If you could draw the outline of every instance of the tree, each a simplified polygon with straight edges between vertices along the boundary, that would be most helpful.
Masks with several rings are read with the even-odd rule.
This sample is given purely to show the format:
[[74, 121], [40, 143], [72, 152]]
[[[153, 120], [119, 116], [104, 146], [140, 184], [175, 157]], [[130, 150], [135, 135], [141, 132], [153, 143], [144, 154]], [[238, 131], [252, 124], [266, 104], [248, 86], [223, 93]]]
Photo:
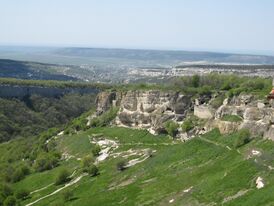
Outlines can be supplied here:
[[94, 176], [98, 175], [99, 171], [99, 170], [96, 165], [93, 164], [89, 166], [90, 167], [85, 168], [86, 172], [91, 176], [93, 177]]
[[4, 202], [4, 206], [16, 206], [17, 204], [16, 198], [13, 196], [8, 196], [5, 200]]
[[118, 171], [122, 171], [126, 169], [126, 164], [125, 160], [119, 160], [121, 161], [117, 162], [116, 167]]
[[97, 155], [98, 157], [101, 150], [100, 146], [99, 145], [95, 145], [92, 149], [92, 152], [93, 156], [97, 157]]
[[62, 169], [59, 173], [55, 181], [55, 185], [58, 185], [63, 184], [69, 181], [69, 175], [70, 175], [68, 171], [66, 169]]
[[94, 158], [92, 156], [88, 155], [89, 156], [85, 156], [82, 160], [81, 162], [82, 168], [86, 168], [93, 164], [94, 160]]
[[25, 189], [20, 189], [22, 190], [18, 190], [15, 194], [15, 196], [17, 199], [21, 199], [24, 200], [28, 198], [30, 193], [29, 192], [29, 191]]
[[250, 143], [250, 134], [249, 130], [245, 129], [242, 129], [238, 131], [236, 135], [236, 138], [234, 143], [234, 147], [237, 148], [238, 148], [248, 143], [249, 141]]
[[170, 136], [175, 137], [177, 133], [178, 130], [177, 130], [179, 126], [177, 123], [171, 120], [167, 121], [164, 125], [165, 129]]
[[72, 190], [67, 190], [62, 193], [62, 197], [65, 203], [66, 202], [67, 202], [73, 199], [73, 194]]
[[198, 88], [200, 84], [200, 76], [199, 75], [196, 75], [192, 76], [192, 86], [196, 88]]
[[187, 132], [194, 128], [194, 126], [193, 122], [189, 119], [188, 119], [184, 121], [181, 127], [183, 132]]

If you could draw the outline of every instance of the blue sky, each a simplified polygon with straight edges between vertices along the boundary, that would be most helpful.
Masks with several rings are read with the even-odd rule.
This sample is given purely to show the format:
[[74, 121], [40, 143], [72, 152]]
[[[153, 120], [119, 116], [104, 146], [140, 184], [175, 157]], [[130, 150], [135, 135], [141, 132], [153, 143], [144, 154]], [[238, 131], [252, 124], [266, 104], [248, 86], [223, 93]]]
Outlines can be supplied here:
[[0, 45], [70, 46], [99, 47], [167, 49], [196, 50], [223, 51], [274, 54], [274, 0], [269, 0], [0, 0]]

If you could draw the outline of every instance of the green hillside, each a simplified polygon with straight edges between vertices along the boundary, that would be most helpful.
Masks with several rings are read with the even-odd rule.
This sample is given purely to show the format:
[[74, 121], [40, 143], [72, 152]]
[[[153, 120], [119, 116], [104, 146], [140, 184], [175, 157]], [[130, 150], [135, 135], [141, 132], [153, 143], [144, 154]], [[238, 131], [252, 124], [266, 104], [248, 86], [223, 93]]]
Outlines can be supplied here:
[[[134, 130], [125, 128], [105, 127], [102, 128], [94, 128], [74, 134], [63, 135], [53, 139], [57, 150], [67, 157], [61, 161], [59, 166], [51, 170], [30, 174], [24, 179], [12, 185], [14, 192], [25, 189], [31, 192], [28, 199], [22, 201], [22, 205], [113, 205], [272, 205], [274, 201], [272, 193], [274, 188], [273, 161], [274, 146], [272, 142], [260, 139], [255, 139], [242, 147], [234, 147], [241, 134], [237, 133], [222, 137], [216, 129], [203, 136], [195, 138], [185, 143], [174, 141], [167, 136], [154, 136], [143, 130]], [[92, 141], [107, 140], [114, 140], [117, 145], [110, 148], [110, 156], [97, 164], [99, 175], [92, 177], [81, 172], [81, 159], [91, 154], [95, 145]], [[71, 177], [68, 183], [56, 186], [54, 183], [57, 176], [63, 168], [67, 169]], [[117, 166], [121, 159], [125, 160], [125, 165], [135, 159], [141, 162], [119, 171]], [[259, 176], [263, 179], [264, 187], [260, 189], [256, 189], [256, 180]], [[11, 142], [0, 146], [1, 153], [5, 147], [10, 147]], [[253, 152], [258, 151], [259, 155]]]

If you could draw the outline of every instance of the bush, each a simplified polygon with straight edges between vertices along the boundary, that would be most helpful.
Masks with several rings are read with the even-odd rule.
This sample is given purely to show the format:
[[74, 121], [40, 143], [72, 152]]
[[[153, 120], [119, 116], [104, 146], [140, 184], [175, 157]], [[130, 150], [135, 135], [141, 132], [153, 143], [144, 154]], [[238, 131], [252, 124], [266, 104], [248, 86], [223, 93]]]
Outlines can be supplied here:
[[175, 137], [178, 131], [178, 129], [179, 125], [175, 122], [171, 120], [167, 121], [164, 125], [165, 129], [170, 136]]
[[126, 164], [125, 160], [119, 160], [121, 161], [117, 162], [116, 167], [118, 171], [122, 171], [126, 169]]
[[34, 164], [34, 169], [39, 172], [46, 171], [44, 170], [49, 170], [57, 166], [58, 166], [59, 161], [60, 157], [60, 153], [50, 152], [48, 153], [43, 153], [39, 155]]
[[69, 175], [70, 175], [68, 171], [65, 169], [64, 169], [60, 171], [55, 181], [55, 185], [58, 185], [63, 184], [69, 181]]
[[92, 149], [92, 153], [94, 157], [100, 156], [99, 155], [99, 154], [101, 150], [100, 146], [99, 145], [95, 145]]
[[82, 168], [86, 168], [93, 164], [94, 160], [92, 156], [88, 155], [90, 156], [85, 156], [82, 160], [81, 162], [82, 166]]
[[5, 199], [4, 204], [4, 206], [16, 206], [17, 205], [17, 201], [15, 197], [13, 196], [9, 196]]
[[220, 95], [215, 98], [210, 102], [211, 106], [215, 109], [218, 109], [221, 105], [222, 107], [223, 102], [225, 98], [225, 96], [224, 95]]
[[15, 197], [18, 199], [20, 199], [24, 200], [28, 198], [30, 193], [29, 192], [28, 190], [22, 189], [20, 190], [15, 193]]
[[91, 165], [90, 166], [85, 168], [85, 170], [89, 175], [93, 177], [93, 176], [97, 176], [99, 173], [99, 171], [96, 165], [93, 164]]
[[64, 202], [67, 202], [73, 199], [73, 194], [72, 190], [67, 190], [62, 193], [62, 198]]
[[234, 143], [234, 147], [237, 148], [238, 148], [245, 145], [246, 144], [250, 142], [250, 134], [249, 130], [245, 129], [242, 129], [238, 131], [236, 135], [236, 139]]
[[194, 126], [193, 122], [189, 119], [188, 119], [184, 121], [181, 127], [183, 132], [187, 132], [194, 128]]
[[13, 182], [17, 182], [21, 180], [27, 175], [31, 172], [30, 171], [29, 168], [25, 165], [21, 165], [23, 166], [19, 166], [19, 168], [17, 168], [11, 176], [11, 181]]
[[119, 109], [120, 108], [113, 107], [111, 108], [106, 112], [101, 115], [101, 116], [94, 118], [90, 121], [90, 126], [93, 127], [100, 127], [107, 126], [116, 116]]
[[11, 187], [7, 184], [3, 184], [2, 186], [1, 184], [0, 192], [0, 196], [1, 196], [5, 198], [9, 196], [13, 195], [13, 191]]

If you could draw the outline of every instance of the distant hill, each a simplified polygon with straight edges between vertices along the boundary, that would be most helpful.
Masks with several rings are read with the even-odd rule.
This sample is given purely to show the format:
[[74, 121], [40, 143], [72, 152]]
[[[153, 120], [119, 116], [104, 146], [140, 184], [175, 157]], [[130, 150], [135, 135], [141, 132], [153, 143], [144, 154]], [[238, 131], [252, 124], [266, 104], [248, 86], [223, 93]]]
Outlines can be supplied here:
[[0, 77], [8, 77], [24, 79], [28, 79], [49, 80], [76, 80], [76, 78], [65, 75], [61, 73], [58, 73], [57, 68], [58, 68], [60, 72], [60, 66], [51, 64], [45, 64], [33, 62], [19, 61], [10, 60], [6, 59], [0, 59]]
[[157, 50], [125, 49], [90, 48], [82, 48], [72, 47], [68, 48], [40, 47], [32, 47], [0, 46], [0, 58], [5, 59], [10, 59], [26, 61], [32, 61], [55, 64], [63, 64], [76, 65], [89, 64], [94, 65], [99, 68], [114, 67], [150, 66], [157, 66], [161, 65], [168, 66], [176, 66], [185, 62], [221, 63], [250, 64], [274, 64], [274, 56], [242, 54], [223, 53], [211, 52], [185, 51]]
[[124, 59], [142, 61], [149, 61], [163, 63], [169, 63], [173, 64], [178, 62], [187, 61], [202, 61], [212, 63], [218, 63], [222, 62], [227, 63], [238, 63], [261, 64], [274, 64], [274, 57], [270, 56], [254, 55], [236, 54], [224, 53], [209, 52], [179, 51], [157, 50], [147, 50], [125, 49], [115, 49], [93, 48], [63, 48], [59, 49], [55, 52], [57, 55], [72, 56], [77, 56], [95, 58], [101, 58]]

